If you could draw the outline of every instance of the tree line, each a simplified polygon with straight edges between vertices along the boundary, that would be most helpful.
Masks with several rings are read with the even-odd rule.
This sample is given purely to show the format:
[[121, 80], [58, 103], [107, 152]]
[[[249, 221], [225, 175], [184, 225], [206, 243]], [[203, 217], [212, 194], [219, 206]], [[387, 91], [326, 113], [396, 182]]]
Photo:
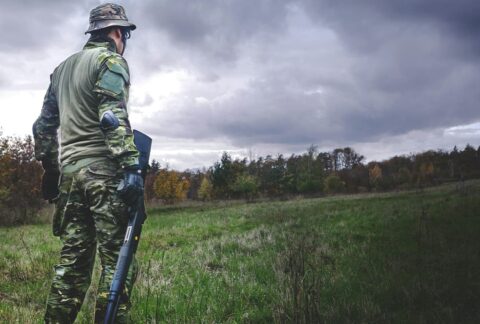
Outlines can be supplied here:
[[[225, 151], [220, 159], [207, 169], [181, 172], [162, 167], [154, 160], [146, 184], [147, 198], [164, 200], [167, 204], [186, 199], [200, 200], [221, 199], [244, 199], [251, 201], [257, 198], [287, 198], [298, 195], [309, 196], [319, 196], [327, 194], [374, 192], [419, 188], [436, 185], [447, 182], [462, 181], [480, 177], [480, 146], [476, 149], [469, 144], [462, 151], [455, 147], [450, 151], [432, 150], [415, 154], [396, 156], [380, 162], [374, 161], [366, 163], [364, 156], [349, 147], [335, 149], [329, 152], [319, 152], [315, 146], [310, 146], [304, 154], [286, 156], [280, 154], [274, 157], [269, 155], [253, 160], [234, 158]], [[167, 186], [165, 174], [170, 174]]]
[[[335, 149], [328, 152], [319, 152], [315, 146], [311, 146], [303, 154], [293, 154], [287, 157], [281, 154], [274, 156], [269, 155], [255, 159], [234, 158], [226, 152], [211, 167], [200, 170], [186, 170], [182, 172], [163, 167], [156, 161], [152, 161], [145, 183], [145, 196], [147, 201], [159, 201], [166, 204], [172, 204], [186, 199], [207, 201], [213, 200], [243, 199], [250, 201], [260, 198], [274, 198], [287, 199], [294, 196], [320, 196], [328, 194], [374, 192], [425, 187], [453, 181], [461, 181], [480, 177], [480, 146], [476, 149], [469, 144], [463, 149], [454, 148], [450, 151], [440, 150], [430, 150], [422, 153], [398, 156], [379, 162], [374, 161], [366, 163], [364, 156], [349, 147]], [[0, 225], [27, 223], [34, 222], [39, 210], [46, 205], [41, 197], [41, 177], [43, 173], [42, 167], [34, 158], [34, 144], [30, 135], [24, 138], [0, 136]]]

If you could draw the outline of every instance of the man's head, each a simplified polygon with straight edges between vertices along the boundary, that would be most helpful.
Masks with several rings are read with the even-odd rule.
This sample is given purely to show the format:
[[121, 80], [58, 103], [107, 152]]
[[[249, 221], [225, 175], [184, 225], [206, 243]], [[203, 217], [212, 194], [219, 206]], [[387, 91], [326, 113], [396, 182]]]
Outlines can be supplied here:
[[89, 20], [90, 24], [88, 30], [84, 33], [90, 33], [92, 38], [101, 39], [105, 39], [109, 38], [114, 41], [118, 53], [123, 54], [126, 46], [126, 41], [130, 36], [130, 31], [135, 30], [136, 28], [135, 24], [129, 22], [123, 7], [119, 5], [111, 3], [107, 3], [98, 6], [91, 10]]

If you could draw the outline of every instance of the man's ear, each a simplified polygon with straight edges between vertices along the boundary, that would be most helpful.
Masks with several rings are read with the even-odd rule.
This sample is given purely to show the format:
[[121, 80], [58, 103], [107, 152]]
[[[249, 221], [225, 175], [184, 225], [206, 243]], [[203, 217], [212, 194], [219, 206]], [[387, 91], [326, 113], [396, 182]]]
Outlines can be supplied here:
[[121, 28], [115, 27], [111, 29], [108, 35], [111, 37], [109, 38], [121, 40], [122, 36]]
[[122, 38], [122, 33], [120, 28], [114, 28], [114, 32], [116, 37], [120, 39]]

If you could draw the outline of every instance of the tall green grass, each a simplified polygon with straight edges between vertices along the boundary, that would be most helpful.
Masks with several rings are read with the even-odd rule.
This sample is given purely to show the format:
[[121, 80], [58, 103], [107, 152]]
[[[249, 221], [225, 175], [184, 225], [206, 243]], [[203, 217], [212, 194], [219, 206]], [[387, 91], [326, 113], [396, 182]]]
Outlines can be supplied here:
[[[144, 228], [138, 254], [141, 270], [133, 292], [131, 318], [133, 323], [209, 323], [213, 322], [242, 323], [262, 322], [301, 323], [480, 323], [480, 248], [480, 183], [472, 182], [460, 187], [454, 185], [423, 191], [247, 204], [207, 206], [196, 205], [188, 208], [151, 208]], [[0, 229], [3, 242], [0, 246], [0, 322], [38, 323], [42, 321], [45, 301], [60, 245], [51, 235], [47, 224]], [[77, 323], [91, 323], [96, 287], [93, 283]]]

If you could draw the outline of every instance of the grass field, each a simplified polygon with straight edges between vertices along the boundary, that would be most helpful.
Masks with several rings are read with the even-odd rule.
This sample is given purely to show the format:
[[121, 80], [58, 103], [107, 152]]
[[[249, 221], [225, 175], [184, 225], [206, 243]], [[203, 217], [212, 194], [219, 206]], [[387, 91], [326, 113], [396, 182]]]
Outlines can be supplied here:
[[[138, 254], [141, 270], [133, 295], [132, 322], [137, 323], [218, 323], [222, 322], [335, 323], [480, 323], [480, 182], [471, 182], [463, 185], [451, 185], [422, 191], [323, 198], [235, 205], [217, 204], [180, 208], [151, 208], [144, 230]], [[49, 224], [0, 229], [0, 323], [42, 323], [44, 304], [60, 246], [59, 241], [51, 235]], [[96, 285], [92, 285], [77, 323], [90, 323]]]

